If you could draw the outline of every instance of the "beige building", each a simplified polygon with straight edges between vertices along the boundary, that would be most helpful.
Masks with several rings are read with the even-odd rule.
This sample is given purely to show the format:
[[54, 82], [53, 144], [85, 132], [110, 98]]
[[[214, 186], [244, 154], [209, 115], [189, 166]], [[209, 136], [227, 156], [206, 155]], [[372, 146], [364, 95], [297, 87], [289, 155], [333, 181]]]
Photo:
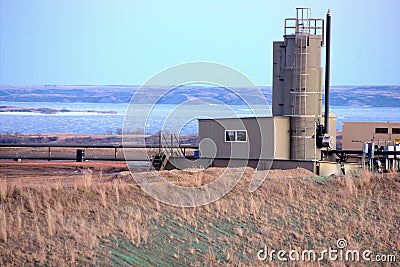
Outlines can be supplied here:
[[[237, 118], [203, 119], [199, 119], [199, 147], [202, 157], [221, 159], [282, 160], [290, 160], [292, 151], [290, 145], [291, 134], [294, 130], [290, 128], [292, 116], [275, 116], [273, 117], [259, 117]], [[310, 138], [310, 146], [304, 146], [305, 154], [310, 156], [314, 160], [320, 160], [321, 150], [316, 147], [315, 130]], [[336, 119], [335, 115], [331, 113], [330, 120], [330, 133], [336, 137]], [[335, 149], [336, 145], [336, 138], [333, 139], [332, 148]], [[204, 140], [208, 140], [213, 142], [201, 142]], [[301, 160], [310, 160], [306, 158]]]
[[342, 150], [362, 150], [362, 142], [369, 142], [373, 141], [377, 145], [392, 145], [395, 143], [400, 144], [400, 122], [343, 122], [342, 139]]

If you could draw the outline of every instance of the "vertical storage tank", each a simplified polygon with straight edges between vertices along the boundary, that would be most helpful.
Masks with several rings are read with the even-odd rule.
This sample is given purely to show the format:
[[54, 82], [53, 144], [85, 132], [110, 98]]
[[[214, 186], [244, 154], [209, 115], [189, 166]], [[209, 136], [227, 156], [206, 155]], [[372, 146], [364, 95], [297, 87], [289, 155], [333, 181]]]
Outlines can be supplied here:
[[322, 116], [322, 78], [321, 55], [321, 46], [323, 45], [324, 27], [324, 23], [323, 19], [311, 18], [311, 9], [307, 8], [296, 8], [296, 18], [291, 18], [285, 19], [284, 36], [284, 41], [273, 42], [273, 116], [290, 116], [290, 156], [292, 160], [315, 160], [319, 154], [317, 150], [315, 142], [316, 130], [316, 121]]

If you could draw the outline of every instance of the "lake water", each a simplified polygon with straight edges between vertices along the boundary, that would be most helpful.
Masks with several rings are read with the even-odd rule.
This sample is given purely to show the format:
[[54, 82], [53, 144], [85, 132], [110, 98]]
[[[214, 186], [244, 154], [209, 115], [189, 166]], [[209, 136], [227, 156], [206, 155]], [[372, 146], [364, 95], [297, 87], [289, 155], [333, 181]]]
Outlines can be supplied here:
[[[127, 103], [120, 104], [108, 103], [63, 103], [41, 102], [0, 102], [0, 106], [20, 106], [30, 108], [44, 108], [78, 110], [85, 111], [89, 110], [104, 111], [113, 110], [117, 114], [105, 114], [82, 112], [71, 112], [52, 114], [43, 114], [24, 112], [4, 112], [0, 113], [0, 133], [17, 133], [25, 134], [48, 133], [62, 133], [95, 134], [116, 133], [118, 130], [123, 128], [124, 120], [128, 105]], [[241, 105], [233, 105], [229, 106], [223, 105], [187, 105], [183, 107], [167, 104], [159, 104], [154, 106], [150, 114], [141, 112], [149, 107], [145, 105], [139, 105], [135, 106], [135, 113], [133, 117], [139, 118], [148, 117], [146, 121], [146, 132], [151, 133], [155, 133], [163, 128], [174, 132], [178, 131], [183, 134], [196, 134], [198, 130], [197, 121], [199, 117], [217, 118], [237, 116], [246, 117], [255, 115], [260, 116], [271, 116], [270, 111], [263, 106], [255, 107], [254, 114], [247, 106]], [[331, 106], [331, 112], [335, 113], [338, 119], [337, 129], [341, 130], [343, 121], [400, 121], [400, 107], [383, 107]], [[135, 126], [135, 119], [128, 121], [132, 124], [131, 129], [140, 128], [141, 124]]]

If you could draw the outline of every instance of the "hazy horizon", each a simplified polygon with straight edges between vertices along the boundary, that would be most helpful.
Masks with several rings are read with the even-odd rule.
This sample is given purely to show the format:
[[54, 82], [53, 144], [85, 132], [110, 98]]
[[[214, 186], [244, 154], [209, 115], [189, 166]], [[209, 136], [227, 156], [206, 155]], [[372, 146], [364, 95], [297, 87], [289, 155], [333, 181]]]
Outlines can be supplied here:
[[[56, 86], [74, 87], [72, 86], [81, 87], [92, 87], [96, 86], [103, 87], [139, 87], [143, 85], [137, 84], [0, 84], [0, 87], [6, 86], [15, 87], [23, 87], [27, 86], [32, 87], [49, 87], [53, 86], [58, 87]], [[400, 83], [398, 84], [334, 84], [329, 86], [335, 88], [342, 87], [362, 87], [366, 86], [387, 87], [399, 87]], [[158, 86], [163, 87], [163, 86], [168, 87], [172, 85], [150, 85], [146, 84], [144, 87]], [[271, 87], [272, 89], [272, 85], [258, 85], [256, 84], [257, 87]], [[203, 86], [206, 87], [212, 88], [213, 86]], [[235, 86], [239, 88], [242, 87], [246, 87], [244, 86]], [[196, 87], [197, 85], [188, 85], [191, 86]], [[181, 85], [174, 85], [177, 86], [183, 86]], [[203, 87], [200, 85], [197, 86], [199, 87]], [[324, 88], [324, 85], [322, 85], [322, 88]], [[236, 87], [234, 86], [229, 86], [232, 87]]]

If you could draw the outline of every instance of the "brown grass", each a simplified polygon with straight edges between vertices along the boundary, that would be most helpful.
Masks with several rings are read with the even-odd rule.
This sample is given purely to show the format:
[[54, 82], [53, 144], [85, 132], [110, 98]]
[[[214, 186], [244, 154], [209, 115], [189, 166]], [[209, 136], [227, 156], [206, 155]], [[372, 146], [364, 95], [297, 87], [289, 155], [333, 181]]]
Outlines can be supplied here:
[[[368, 249], [378, 253], [395, 253], [399, 259], [400, 241], [400, 186], [398, 174], [376, 175], [366, 172], [357, 177], [344, 176], [326, 179], [317, 177], [302, 169], [278, 172], [272, 172], [260, 188], [252, 193], [248, 192], [249, 180], [254, 169], [247, 168], [244, 177], [229, 194], [212, 204], [194, 208], [171, 207], [152, 199], [138, 187], [130, 175], [110, 175], [105, 167], [101, 173], [86, 169], [74, 178], [75, 183], [62, 184], [63, 179], [57, 184], [51, 182], [32, 187], [28, 184], [18, 185], [6, 177], [0, 180], [0, 265], [56, 265], [67, 266], [72, 264], [83, 265], [197, 265], [201, 262], [211, 266], [220, 265], [236, 266], [240, 264], [250, 266], [267, 264], [256, 259], [257, 251], [266, 245], [271, 248], [321, 249], [334, 246], [337, 239], [345, 237], [350, 247]], [[180, 171], [162, 172], [169, 179], [185, 186], [198, 186], [214, 179], [221, 173], [222, 169], [212, 168], [199, 174]], [[321, 265], [330, 265], [324, 261]]]

